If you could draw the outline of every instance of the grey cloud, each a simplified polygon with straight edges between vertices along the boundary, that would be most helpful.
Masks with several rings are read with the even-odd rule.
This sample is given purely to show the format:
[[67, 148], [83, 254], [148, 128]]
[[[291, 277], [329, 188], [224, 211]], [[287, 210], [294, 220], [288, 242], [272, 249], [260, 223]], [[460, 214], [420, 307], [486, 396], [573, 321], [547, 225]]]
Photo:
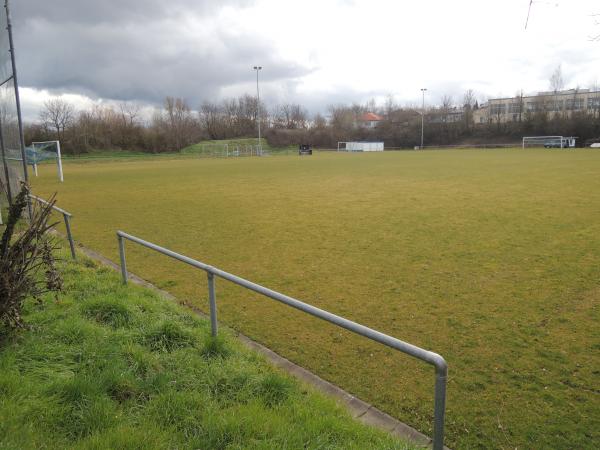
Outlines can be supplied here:
[[201, 39], [194, 37], [181, 26], [181, 18], [194, 19], [204, 24], [225, 5], [247, 6], [248, 1], [212, 1], [172, 0], [168, 2], [155, 0], [113, 0], [86, 2], [71, 0], [44, 1], [36, 2], [30, 0], [13, 7], [18, 61], [23, 86], [60, 92], [80, 93], [88, 96], [121, 100], [137, 100], [158, 103], [167, 95], [186, 97], [194, 107], [202, 100], [218, 98], [222, 89], [239, 84], [251, 82], [253, 78], [252, 67], [256, 62], [266, 67], [261, 76], [265, 82], [297, 78], [307, 73], [307, 69], [293, 63], [282, 61], [275, 53], [271, 45], [254, 36], [216, 27]]
[[113, 24], [117, 24], [147, 20], [154, 20], [176, 15], [181, 13], [204, 14], [213, 12], [225, 6], [246, 6], [252, 4], [253, 0], [109, 0], [21, 0], [11, 2], [15, 23], [19, 25], [25, 22], [38, 19], [43, 19], [51, 22], [60, 23], [96, 24], [106, 22]]

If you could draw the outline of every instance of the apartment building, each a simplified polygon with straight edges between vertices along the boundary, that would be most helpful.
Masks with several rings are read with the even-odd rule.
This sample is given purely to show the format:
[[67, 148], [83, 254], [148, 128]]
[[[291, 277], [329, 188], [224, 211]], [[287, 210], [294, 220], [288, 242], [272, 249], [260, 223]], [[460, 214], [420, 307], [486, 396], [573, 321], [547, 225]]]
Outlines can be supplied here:
[[491, 99], [478, 109], [473, 111], [473, 120], [475, 124], [517, 122], [523, 120], [528, 114], [545, 112], [551, 117], [558, 114], [568, 116], [575, 112], [586, 112], [592, 114], [600, 114], [600, 91], [587, 89], [572, 89], [556, 92], [541, 92], [536, 95], [530, 96]]

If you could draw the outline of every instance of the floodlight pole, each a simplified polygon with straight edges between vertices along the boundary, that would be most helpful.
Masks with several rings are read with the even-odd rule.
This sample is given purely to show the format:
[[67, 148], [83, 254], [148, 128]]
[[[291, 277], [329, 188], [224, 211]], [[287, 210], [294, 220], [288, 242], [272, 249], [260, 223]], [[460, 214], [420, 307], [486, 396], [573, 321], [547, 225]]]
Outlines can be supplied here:
[[7, 18], [7, 28], [8, 34], [12, 68], [13, 82], [15, 90], [15, 96], [19, 130], [20, 146], [24, 176], [24, 180], [28, 185], [28, 171], [25, 150], [25, 144], [22, 120], [19, 89], [17, 76], [17, 72], [15, 56], [11, 17], [9, 6], [9, 0], [5, 0], [5, 7]]
[[425, 104], [425, 100], [424, 102], [425, 97], [425, 93], [427, 90], [427, 88], [421, 88], [422, 96], [422, 111], [421, 115], [422, 117], [421, 136], [421, 140], [420, 149], [423, 149], [424, 145], [424, 124]]
[[259, 71], [262, 70], [262, 66], [254, 66], [253, 68], [256, 72], [256, 76], [257, 98], [257, 113], [258, 135], [258, 147], [259, 153], [262, 157], [261, 133], [260, 114], [260, 107], [259, 84]]

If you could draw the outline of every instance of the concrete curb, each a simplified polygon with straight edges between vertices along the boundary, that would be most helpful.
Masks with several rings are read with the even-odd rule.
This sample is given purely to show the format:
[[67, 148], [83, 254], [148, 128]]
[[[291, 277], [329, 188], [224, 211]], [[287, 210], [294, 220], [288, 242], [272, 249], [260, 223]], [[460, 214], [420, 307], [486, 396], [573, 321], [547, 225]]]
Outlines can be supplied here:
[[[281, 356], [263, 345], [234, 330], [240, 341], [249, 348], [262, 354], [275, 366], [324, 393], [334, 398], [349, 411], [353, 418], [363, 423], [386, 431], [393, 435], [404, 439], [424, 448], [431, 447], [432, 442], [430, 438], [409, 426], [378, 409], [374, 406], [354, 396], [337, 386], [323, 379], [306, 369]], [[172, 294], [157, 287], [151, 283], [128, 271], [130, 281], [142, 286], [149, 288], [158, 293], [166, 299], [182, 305]], [[87, 256], [120, 272], [120, 266], [97, 252], [78, 244], [78, 249]], [[204, 312], [193, 306], [186, 304], [182, 304], [204, 318], [209, 318]]]

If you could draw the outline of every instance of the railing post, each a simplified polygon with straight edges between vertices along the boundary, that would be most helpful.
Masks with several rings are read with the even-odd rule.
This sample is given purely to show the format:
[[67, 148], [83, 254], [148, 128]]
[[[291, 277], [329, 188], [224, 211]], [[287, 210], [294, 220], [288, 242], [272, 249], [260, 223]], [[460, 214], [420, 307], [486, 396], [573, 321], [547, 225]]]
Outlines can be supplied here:
[[445, 411], [446, 393], [447, 371], [447, 366], [444, 364], [440, 366], [436, 366], [435, 394], [434, 399], [434, 425], [433, 446], [433, 450], [443, 450], [444, 446], [444, 421]]
[[70, 247], [71, 254], [73, 259], [76, 260], [76, 254], [74, 242], [71, 230], [70, 222], [70, 218], [68, 214], [63, 213], [64, 221], [68, 239]]
[[121, 265], [121, 269], [123, 281], [124, 284], [127, 284], [128, 277], [126, 264], [125, 253], [124, 241], [123, 237], [117, 234], [118, 237], [119, 249]]
[[215, 289], [215, 281], [214, 276], [211, 272], [207, 272], [208, 282], [209, 300], [209, 304], [211, 327], [211, 335], [215, 338], [217, 335], [218, 330], [217, 319], [217, 311]]

